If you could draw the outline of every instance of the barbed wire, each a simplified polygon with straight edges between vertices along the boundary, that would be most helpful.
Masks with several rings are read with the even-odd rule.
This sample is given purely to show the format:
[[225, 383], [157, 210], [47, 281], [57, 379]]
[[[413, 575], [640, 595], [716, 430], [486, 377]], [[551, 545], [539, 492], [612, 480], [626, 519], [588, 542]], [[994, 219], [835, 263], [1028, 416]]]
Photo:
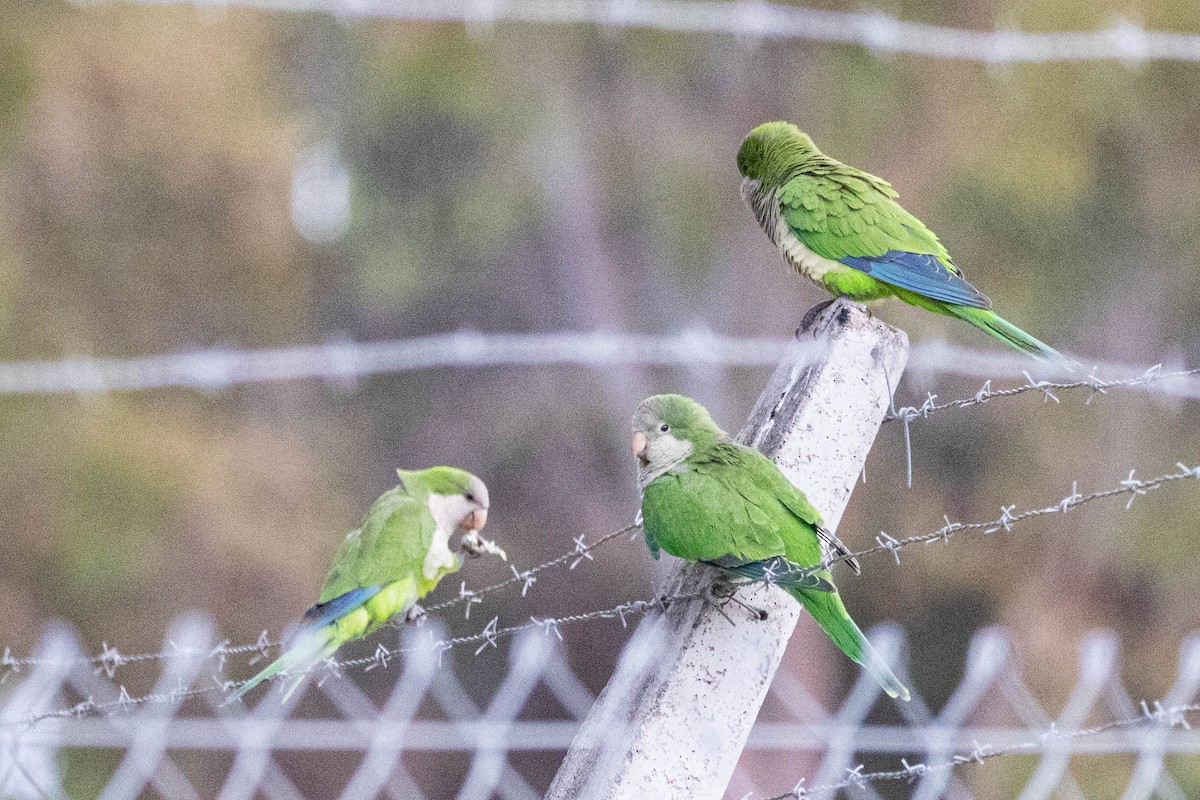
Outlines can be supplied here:
[[395, 656], [420, 649], [440, 653], [465, 645], [478, 645], [473, 654], [477, 656], [490, 647], [495, 649], [500, 640], [527, 630], [540, 629], [548, 635], [553, 633], [561, 640], [560, 627], [600, 619], [617, 619], [627, 628], [627, 616], [644, 614], [655, 609], [665, 610], [671, 603], [706, 596], [706, 592], [692, 591], [659, 596], [648, 600], [632, 600], [610, 608], [557, 617], [538, 618], [530, 617], [528, 622], [499, 628], [499, 617], [494, 617], [481, 632], [469, 635], [433, 641], [422, 645], [389, 649], [380, 645], [372, 656], [342, 661], [330, 661], [330, 666], [335, 669], [365, 667], [369, 670], [378, 667], [386, 667]]
[[974, 395], [939, 403], [936, 394], [929, 393], [921, 406], [907, 406], [896, 409], [885, 417], [885, 421], [902, 420], [906, 425], [915, 420], [927, 418], [935, 413], [951, 409], [962, 409], [985, 404], [993, 399], [1013, 397], [1030, 392], [1040, 392], [1045, 402], [1061, 402], [1054, 392], [1086, 389], [1090, 392], [1084, 404], [1091, 405], [1096, 396], [1106, 394], [1109, 389], [1146, 387], [1194, 378], [1200, 375], [1200, 369], [1164, 371], [1162, 364], [1156, 364], [1134, 378], [1107, 380], [1100, 378], [1095, 368], [1085, 379], [1070, 382], [1043, 380], [1036, 380], [1027, 375], [1027, 383], [1018, 386], [999, 389], [993, 389], [991, 379], [987, 380]]
[[[326, 674], [314, 676], [316, 680], [322, 681], [347, 669], [362, 668], [364, 672], [387, 667], [399, 656], [420, 651], [435, 653], [438, 657], [449, 650], [469, 645], [478, 645], [473, 654], [477, 656], [489, 648], [495, 649], [500, 641], [525, 631], [539, 629], [548, 635], [553, 634], [561, 640], [561, 627], [602, 619], [617, 619], [626, 627], [630, 616], [643, 615], [654, 609], [665, 609], [674, 602], [708, 596], [706, 591], [691, 591], [659, 596], [649, 600], [631, 600], [610, 608], [556, 617], [539, 618], [531, 617], [524, 623], [501, 627], [496, 616], [479, 633], [463, 636], [429, 640], [416, 645], [389, 648], [380, 642], [371, 656], [344, 660], [328, 659], [313, 667], [313, 671], [324, 670]], [[91, 697], [71, 706], [31, 714], [25, 719], [0, 720], [0, 726], [29, 726], [48, 719], [77, 718], [100, 715], [112, 711], [126, 711], [150, 703], [175, 703], [216, 692], [228, 693], [247, 682], [222, 680], [213, 675], [211, 685], [164, 693], [154, 693], [138, 696], [131, 696], [122, 684], [119, 688], [119, 698], [109, 701], [97, 701]], [[267, 684], [295, 676], [282, 673], [267, 678]]]
[[514, 565], [510, 565], [513, 576], [503, 581], [475, 590], [467, 589], [464, 581], [460, 586], [459, 595], [455, 598], [425, 607], [425, 612], [430, 613], [445, 610], [462, 604], [466, 605], [465, 618], [469, 619], [471, 606], [482, 601], [482, 597], [518, 583], [522, 585], [522, 597], [536, 583], [538, 574], [553, 567], [570, 562], [569, 569], [573, 570], [585, 560], [592, 560], [592, 553], [607, 543], [633, 531], [640, 529], [640, 523], [635, 523], [613, 531], [590, 544], [586, 544], [582, 534], [574, 538], [575, 545], [574, 549], [521, 572]]
[[1200, 466], [1189, 467], [1182, 463], [1177, 463], [1177, 471], [1160, 475], [1147, 480], [1135, 479], [1135, 470], [1130, 470], [1127, 478], [1114, 487], [1083, 495], [1078, 492], [1078, 481], [1073, 482], [1070, 494], [1050, 505], [1014, 514], [1016, 504], [1002, 506], [1000, 516], [993, 520], [970, 523], [956, 523], [945, 517], [946, 525], [933, 532], [897, 539], [882, 530], [876, 540], [876, 546], [853, 552], [827, 557], [818, 566], [798, 571], [803, 575], [824, 570], [838, 563], [884, 552], [892, 553], [898, 565], [900, 561], [899, 551], [914, 544], [946, 543], [957, 533], [973, 531], [988, 535], [1001, 531], [1009, 532], [1016, 525], [1034, 518], [1054, 514], [1064, 514], [1072, 509], [1101, 499], [1127, 494], [1126, 511], [1130, 509], [1135, 499], [1172, 482], [1187, 479], [1200, 479]]
[[973, 763], [983, 764], [990, 760], [1016, 755], [1033, 755], [1053, 751], [1063, 743], [1116, 731], [1140, 727], [1183, 728], [1191, 730], [1186, 714], [1200, 712], [1200, 704], [1188, 704], [1164, 707], [1161, 701], [1148, 704], [1142, 701], [1142, 715], [1116, 720], [1088, 728], [1064, 732], [1052, 724], [1036, 739], [1012, 745], [995, 747], [977, 743], [972, 751], [955, 755], [945, 761], [934, 764], [908, 763], [907, 759], [901, 759], [901, 768], [863, 774], [863, 764], [847, 771], [847, 777], [837, 782], [805, 787], [803, 779], [789, 792], [769, 798], [768, 800], [807, 800], [818, 793], [834, 792], [853, 787], [861, 788], [872, 783], [903, 781], [911, 783], [931, 773], [952, 770], [957, 767]]
[[[362, 668], [366, 671], [387, 667], [398, 656], [421, 649], [440, 654], [458, 647], [477, 645], [475, 656], [498, 645], [499, 641], [526, 630], [538, 629], [561, 638], [560, 627], [601, 619], [619, 619], [624, 627], [628, 616], [645, 614], [654, 609], [664, 609], [674, 602], [701, 597], [706, 593], [693, 591], [660, 596], [647, 600], [632, 600], [604, 609], [559, 617], [531, 618], [526, 622], [502, 627], [495, 616], [476, 634], [433, 640], [418, 645], [389, 648], [380, 642], [371, 656], [342, 660], [329, 659], [322, 663], [331, 675], [347, 669]], [[1186, 479], [1200, 479], [1200, 466], [1190, 467], [1180, 463], [1176, 472], [1166, 473], [1144, 481], [1136, 479], [1134, 470], [1116, 486], [1086, 495], [1080, 494], [1075, 483], [1070, 494], [1053, 504], [1014, 514], [1015, 505], [1002, 506], [1001, 515], [994, 520], [972, 523], [958, 523], [948, 520], [940, 530], [899, 540], [881, 531], [876, 546], [824, 560], [819, 566], [801, 570], [805, 573], [826, 569], [841, 561], [889, 551], [900, 563], [899, 550], [918, 543], [946, 542], [957, 533], [975, 531], [985, 534], [1012, 530], [1013, 526], [1037, 517], [1059, 513], [1108, 497], [1128, 495], [1127, 511], [1136, 498], [1170, 483]], [[214, 678], [214, 685], [171, 693], [132, 697], [121, 687], [121, 696], [114, 701], [97, 702], [90, 698], [70, 707], [34, 714], [29, 719], [4, 721], [0, 724], [30, 724], [44, 719], [85, 716], [116, 709], [130, 708], [150, 702], [177, 701], [219, 690], [227, 693], [244, 682], [240, 681], [221, 681]], [[589, 551], [637, 528], [636, 524], [607, 534], [589, 546], [577, 542], [577, 550], [539, 565], [538, 570], [584, 558], [580, 551]], [[259, 643], [234, 647], [220, 646], [222, 654], [263, 649], [264, 639], [260, 637]], [[100, 656], [82, 660], [89, 664], [112, 664], [116, 659], [107, 651]], [[146, 654], [143, 659], [164, 658], [182, 651], [177, 648], [160, 654]], [[516, 584], [522, 579], [515, 577], [485, 590], [490, 591]], [[10, 659], [10, 664], [38, 664], [36, 659]], [[783, 574], [768, 574], [764, 582], [777, 582]], [[461, 597], [441, 607], [467, 601]]]
[[[6, 647], [0, 661], [0, 668], [7, 670], [6, 675], [30, 667], [89, 666], [113, 679], [118, 668], [126, 665], [163, 660], [179, 654], [202, 655], [206, 658], [223, 660], [229, 656], [250, 653], [265, 657], [269, 650], [281, 647], [282, 641], [269, 638], [267, 631], [263, 631], [255, 643], [232, 646], [227, 640], [203, 651], [192, 651], [169, 642], [168, 649], [154, 653], [123, 654], [115, 647], [103, 641], [101, 654], [66, 661], [33, 657], [19, 658], [12, 656], [11, 648]], [[592, 554], [609, 542], [640, 528], [640, 523], [634, 523], [606, 534], [591, 544], [587, 544], [583, 535], [574, 537], [574, 549], [522, 571], [511, 565], [513, 577], [476, 590], [469, 590], [462, 581], [457, 597], [423, 608], [425, 614], [446, 610], [465, 603], [465, 618], [469, 620], [471, 606], [482, 602], [483, 597], [517, 584], [522, 584], [522, 596], [535, 584], [539, 573], [557, 566], [569, 563], [569, 569], [573, 569], [584, 561], [592, 560]], [[403, 627], [404, 621], [393, 622], [393, 627]]]
[[[820, 10], [753, 0], [730, 2], [689, 2], [685, 0], [434, 0], [189, 0], [134, 0], [141, 5], [169, 5], [190, 4], [202, 8], [237, 7], [279, 12], [322, 12], [342, 17], [466, 23], [474, 31], [486, 30], [498, 22], [549, 24], [588, 24], [620, 29], [647, 29], [693, 33], [728, 34], [750, 41], [762, 39], [801, 40], [858, 45], [876, 54], [901, 53], [1001, 65], [1009, 64], [1117, 60], [1130, 65], [1154, 60], [1200, 62], [1199, 34], [1147, 29], [1128, 19], [1117, 19], [1110, 27], [1091, 31], [1027, 32], [1014, 29], [979, 31], [903, 20], [881, 11], [844, 12]], [[75, 0], [80, 5], [96, 5], [100, 0]]]
[[[11, 648], [6, 647], [0, 661], [0, 667], [6, 669], [5, 678], [8, 674], [21, 672], [24, 668], [37, 667], [90, 666], [112, 678], [118, 668], [126, 665], [163, 660], [177, 654], [198, 654], [202, 653], [168, 643], [169, 649], [153, 653], [123, 654], [116, 648], [103, 641], [101, 653], [65, 661], [51, 658], [26, 657], [18, 658], [11, 655]], [[220, 658], [253, 652], [265, 654], [267, 650], [277, 647], [279, 642], [269, 639], [264, 630], [256, 643], [232, 646], [226, 641], [204, 651], [207, 658]]]
[[1132, 378], [1106, 380], [1098, 377], [1099, 365], [1095, 366], [1086, 378], [1074, 381], [1035, 380], [1027, 371], [1022, 371], [1027, 383], [1013, 387], [993, 389], [993, 378], [987, 379], [978, 391], [969, 397], [938, 403], [936, 394], [929, 392], [921, 406], [896, 407], [893, 394], [891, 410], [884, 418], [884, 422], [900, 420], [903, 424], [907, 486], [912, 487], [913, 471], [913, 457], [911, 423], [918, 419], [926, 419], [933, 414], [952, 409], [962, 409], [985, 404], [996, 398], [1011, 398], [1030, 392], [1040, 392], [1044, 403], [1052, 402], [1057, 405], [1062, 402], [1054, 392], [1086, 389], [1090, 392], [1083, 405], [1090, 406], [1096, 397], [1114, 388], [1161, 388], [1167, 394], [1191, 394], [1190, 379], [1200, 375], [1200, 369], [1163, 371], [1162, 364], [1155, 364]]

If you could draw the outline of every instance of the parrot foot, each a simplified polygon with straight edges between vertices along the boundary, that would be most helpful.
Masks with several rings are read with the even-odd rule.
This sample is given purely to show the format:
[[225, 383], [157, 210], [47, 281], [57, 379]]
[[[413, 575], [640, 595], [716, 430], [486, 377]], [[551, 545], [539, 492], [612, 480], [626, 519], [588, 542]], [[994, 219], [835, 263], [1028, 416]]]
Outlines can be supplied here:
[[820, 302], [808, 310], [802, 319], [800, 325], [796, 331], [797, 338], [804, 332], [811, 327], [817, 316], [831, 305], [837, 298]]
[[730, 598], [721, 598], [718, 594], [715, 585], [711, 596], [706, 597], [706, 601], [712, 605], [716, 610], [720, 614], [731, 624], [736, 624], [723, 607], [728, 603]]
[[733, 621], [724, 610], [724, 606], [733, 603], [749, 611], [753, 617], [761, 621], [767, 619], [768, 613], [764, 610], [749, 604], [737, 598], [736, 591], [751, 581], [731, 581], [727, 579], [720, 579], [712, 585], [711, 594], [715, 600], [714, 604], [722, 615], [732, 623]]
[[407, 610], [404, 614], [404, 622], [409, 624], [416, 623], [418, 626], [423, 625], [427, 618], [427, 614], [424, 608], [418, 604], [414, 603]]
[[764, 609], [756, 607], [741, 600], [734, 596], [730, 596], [727, 602], [732, 602], [740, 606], [749, 612], [756, 620], [763, 621], [768, 618], [768, 612]]

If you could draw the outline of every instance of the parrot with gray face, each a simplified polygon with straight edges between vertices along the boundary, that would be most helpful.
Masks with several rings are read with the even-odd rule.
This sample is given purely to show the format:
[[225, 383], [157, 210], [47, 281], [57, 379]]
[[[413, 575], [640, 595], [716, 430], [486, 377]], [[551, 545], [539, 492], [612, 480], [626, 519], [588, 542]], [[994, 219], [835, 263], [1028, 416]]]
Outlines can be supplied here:
[[818, 149], [810, 137], [790, 122], [767, 122], [753, 129], [744, 139], [737, 155], [737, 166], [743, 177], [741, 193], [759, 223], [795, 270], [834, 295], [866, 303], [894, 296], [914, 306], [961, 319], [1035, 358], [1070, 368], [1075, 362], [991, 311], [991, 300], [965, 279], [936, 235], [897, 202], [898, 193], [883, 179], [831, 158]]
[[[799, 601], [845, 654], [866, 669], [891, 697], [908, 701], [910, 693], [879, 656], [845, 609], [828, 569], [818, 569], [827, 550], [845, 558], [848, 550], [823, 524], [819, 514], [773, 462], [754, 449], [735, 443], [718, 427], [705, 408], [690, 398], [671, 394], [651, 397], [640, 404], [633, 417], [633, 451], [638, 463], [638, 484], [642, 494], [642, 520], [646, 543], [655, 559], [661, 550], [685, 560], [708, 563], [733, 576], [756, 580], [769, 579]], [[844, 559], [857, 575], [860, 567], [854, 558]]]
[[476, 475], [454, 467], [438, 466], [416, 471], [398, 470], [399, 484], [381, 495], [369, 509], [359, 527], [348, 534], [340, 546], [316, 604], [305, 613], [299, 629], [284, 652], [277, 659], [231, 694], [227, 703], [239, 699], [259, 683], [285, 672], [290, 681], [284, 693], [285, 700], [295, 691], [310, 668], [333, 654], [343, 643], [368, 636], [394, 616], [407, 613], [447, 575], [458, 570], [462, 559], [449, 548], [450, 537], [457, 531], [465, 532], [464, 545], [469, 551], [490, 550], [503, 556], [503, 552], [480, 539], [478, 533], [486, 521], [489, 504], [488, 488]]

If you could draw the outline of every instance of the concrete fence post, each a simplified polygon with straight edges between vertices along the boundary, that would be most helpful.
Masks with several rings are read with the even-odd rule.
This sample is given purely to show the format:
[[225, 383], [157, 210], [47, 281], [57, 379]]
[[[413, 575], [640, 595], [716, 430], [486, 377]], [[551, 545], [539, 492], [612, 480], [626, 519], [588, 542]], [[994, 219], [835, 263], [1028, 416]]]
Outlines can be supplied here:
[[[547, 800], [647, 800], [720, 798], [725, 790], [799, 616], [801, 606], [779, 588], [758, 584], [739, 590], [738, 599], [766, 613], [764, 619], [733, 603], [720, 608], [703, 598], [672, 603], [665, 612], [654, 612], [639, 625], [610, 681], [579, 730], [548, 793]], [[800, 333], [765, 388], [737, 438], [770, 456], [818, 509], [831, 529], [836, 527], [890, 404], [890, 393], [904, 369], [908, 350], [907, 336], [870, 315], [859, 305], [839, 299], [817, 313]], [[666, 589], [669, 594], [709, 590], [716, 573], [711, 567], [681, 564]]]

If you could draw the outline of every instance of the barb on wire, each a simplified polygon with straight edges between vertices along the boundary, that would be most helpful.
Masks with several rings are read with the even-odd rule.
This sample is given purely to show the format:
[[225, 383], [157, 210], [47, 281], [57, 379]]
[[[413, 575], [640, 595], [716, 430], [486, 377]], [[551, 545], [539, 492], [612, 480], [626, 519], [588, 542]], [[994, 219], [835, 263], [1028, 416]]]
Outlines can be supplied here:
[[[641, 527], [639, 522], [606, 534], [590, 545], [582, 542], [582, 535], [573, 539], [575, 546], [569, 551], [525, 571], [519, 571], [512, 565], [513, 577], [477, 590], [470, 590], [463, 581], [456, 596], [450, 600], [424, 607], [425, 614], [464, 605], [464, 617], [469, 619], [472, 606], [483, 602], [484, 596], [516, 584], [523, 584], [522, 595], [536, 582], [536, 575], [546, 570], [569, 562], [573, 564], [584, 559], [591, 560], [591, 554], [609, 542]], [[119, 667], [130, 664], [163, 660], [176, 653], [189, 651], [177, 647], [155, 653], [122, 654], [118, 649], [104, 642], [100, 654], [76, 659], [65, 665], [90, 666], [112, 678]], [[252, 663], [281, 645], [282, 641], [271, 639], [264, 630], [255, 643], [233, 646], [226, 640], [208, 651], [189, 653], [217, 660], [222, 664], [227, 657], [254, 652], [258, 657]], [[48, 666], [65, 666], [61, 662], [37, 657], [17, 658], [12, 655], [10, 648], [5, 648], [0, 666], [11, 672], [19, 672], [25, 667]], [[397, 627], [405, 623], [398, 620], [393, 624]]]
[[957, 754], [944, 761], [932, 764], [918, 763], [911, 764], [904, 758], [900, 759], [901, 768], [864, 774], [862, 765], [847, 770], [848, 775], [840, 781], [821, 785], [807, 786], [802, 778], [789, 792], [769, 798], [769, 800], [805, 800], [818, 793], [827, 793], [875, 783], [902, 781], [911, 783], [931, 773], [949, 771], [966, 764], [982, 764], [995, 759], [1017, 755], [1033, 755], [1060, 749], [1066, 743], [1115, 731], [1143, 728], [1169, 728], [1180, 727], [1191, 730], [1186, 714], [1200, 712], [1200, 704], [1179, 705], [1166, 708], [1161, 701], [1155, 701], [1152, 708], [1142, 701], [1142, 715], [1120, 719], [1093, 727], [1064, 732], [1052, 724], [1036, 738], [1008, 746], [993, 746], [975, 742], [972, 750]]
[[840, 562], [888, 551], [899, 562], [899, 551], [914, 544], [944, 543], [957, 533], [975, 531], [986, 535], [1002, 531], [1011, 531], [1016, 524], [1038, 517], [1053, 514], [1064, 514], [1076, 507], [1109, 497], [1128, 495], [1127, 510], [1131, 507], [1134, 499], [1169, 483], [1186, 479], [1200, 479], [1200, 466], [1189, 467], [1179, 462], [1176, 471], [1145, 480], [1135, 479], [1133, 470], [1118, 486], [1084, 495], [1078, 493], [1078, 483], [1073, 481], [1071, 493], [1047, 506], [1013, 514], [1016, 505], [1002, 505], [1000, 516], [993, 520], [970, 523], [951, 522], [947, 516], [944, 527], [932, 532], [898, 539], [881, 532], [876, 546], [853, 552], [827, 557], [817, 566], [798, 571], [803, 575], [824, 570]]
[[12, 656], [9, 648], [5, 648], [4, 658], [0, 660], [0, 667], [5, 667], [11, 672], [19, 672], [26, 667], [55, 666], [91, 666], [97, 674], [102, 672], [111, 679], [119, 667], [131, 664], [163, 660], [175, 654], [201, 655], [222, 661], [229, 656], [250, 653], [265, 655], [266, 651], [279, 646], [279, 642], [269, 638], [264, 630], [256, 643], [232, 646], [227, 640], [208, 650], [196, 651], [180, 647], [154, 653], [141, 653], [126, 655], [106, 642], [102, 643], [102, 652], [94, 656], [86, 656], [66, 662], [39, 657], [17, 658]]
[[592, 560], [592, 552], [623, 535], [639, 528], [641, 523], [637, 522], [606, 534], [591, 544], [584, 544], [582, 535], [573, 539], [575, 545], [572, 550], [521, 572], [514, 566], [510, 566], [514, 576], [478, 590], [466, 590], [464, 585], [457, 597], [425, 608], [427, 613], [444, 610], [466, 603], [468, 615], [471, 604], [480, 602], [483, 596], [517, 584], [521, 584], [523, 596], [536, 581], [539, 573], [556, 566], [569, 563], [572, 570], [583, 560]]
[[[458, 647], [477, 646], [473, 653], [477, 656], [489, 647], [496, 648], [498, 642], [527, 630], [540, 629], [548, 635], [553, 634], [561, 639], [560, 627], [604, 619], [617, 619], [626, 628], [629, 615], [643, 615], [655, 609], [665, 609], [672, 603], [704, 596], [703, 592], [694, 591], [656, 597], [649, 600], [632, 600], [610, 608], [552, 618], [531, 618], [525, 623], [501, 627], [498, 617], [490, 620], [484, 628], [475, 634], [443, 639], [434, 639], [411, 646], [392, 648], [379, 644], [371, 656], [343, 660], [327, 659], [315, 667], [314, 671], [325, 670], [326, 674], [315, 676], [318, 681], [350, 669], [361, 668], [365, 671], [388, 667], [398, 655], [424, 650], [438, 655]], [[29, 726], [45, 720], [88, 717], [128, 710], [151, 703], [174, 703], [216, 692], [227, 694], [242, 685], [246, 681], [223, 681], [214, 676], [210, 685], [133, 697], [121, 686], [119, 699], [109, 701], [98, 701], [90, 697], [71, 706], [32, 714], [21, 719], [0, 720], [0, 726]], [[272, 682], [287, 677], [285, 672], [267, 679]]]
[[1041, 380], [1035, 380], [1025, 372], [1026, 384], [1003, 389], [993, 389], [991, 378], [972, 396], [940, 403], [936, 402], [936, 395], [928, 394], [921, 406], [908, 406], [893, 410], [885, 417], [885, 421], [900, 420], [907, 426], [914, 420], [927, 418], [932, 414], [951, 409], [961, 409], [985, 404], [993, 399], [1012, 397], [1031, 392], [1042, 392], [1046, 402], [1061, 402], [1054, 392], [1087, 389], [1090, 393], [1085, 401], [1085, 405], [1091, 405], [1096, 396], [1108, 393], [1109, 389], [1147, 387], [1200, 376], [1200, 369], [1194, 369], [1164, 372], [1159, 364], [1134, 377], [1117, 380], [1099, 379], [1096, 368], [1084, 379], [1069, 382]]
[[[495, 648], [498, 641], [527, 630], [540, 629], [548, 634], [552, 633], [561, 638], [558, 630], [561, 626], [602, 619], [617, 619], [627, 628], [627, 615], [645, 614], [654, 609], [664, 609], [672, 603], [705, 596], [703, 592], [694, 591], [656, 597], [649, 600], [635, 600], [626, 602], [611, 608], [558, 617], [540, 618], [530, 617], [527, 622], [500, 628], [498, 617], [494, 618], [478, 633], [428, 642], [413, 646], [393, 649], [380, 648], [389, 659], [398, 654], [424, 649], [439, 653], [467, 645], [479, 645], [473, 654], [478, 655], [488, 648]], [[379, 650], [372, 656], [340, 661], [329, 660], [327, 664], [336, 669], [351, 668], [377, 664], [380, 659]]]
[[[783, 5], [759, 0], [720, 2], [689, 0], [645, 0], [601, 3], [594, 0], [511, 0], [482, 3], [478, 0], [190, 0], [196, 6], [222, 5], [283, 12], [325, 12], [336, 16], [454, 22], [469, 25], [472, 30], [487, 30], [497, 21], [551, 24], [593, 24], [611, 28], [648, 29], [682, 32], [731, 34], [745, 39], [787, 39], [856, 44], [874, 53], [905, 53], [998, 65], [1020, 63], [1117, 60], [1130, 65], [1155, 60], [1200, 62], [1200, 35], [1145, 29], [1130, 20], [1118, 19], [1106, 30], [1034, 33], [1012, 30], [980, 31], [905, 21], [881, 11], [838, 12]], [[135, 0], [144, 5], [171, 5], [189, 0]], [[99, 0], [75, 0], [87, 5]]]

